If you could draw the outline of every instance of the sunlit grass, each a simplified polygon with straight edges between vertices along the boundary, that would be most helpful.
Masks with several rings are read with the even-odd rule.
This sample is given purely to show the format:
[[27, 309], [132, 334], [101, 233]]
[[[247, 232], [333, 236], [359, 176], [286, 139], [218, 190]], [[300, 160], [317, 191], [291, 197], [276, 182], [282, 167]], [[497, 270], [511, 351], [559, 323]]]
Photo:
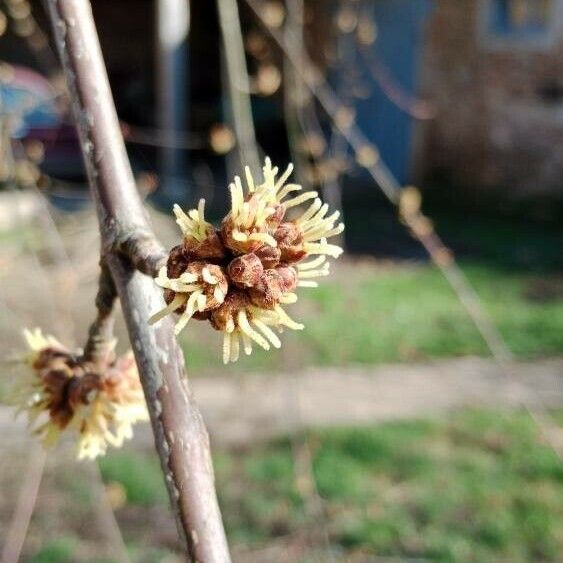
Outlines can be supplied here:
[[[563, 466], [556, 455], [542, 440], [531, 418], [524, 412], [463, 411], [448, 418], [390, 423], [363, 428], [347, 428], [309, 432], [309, 440], [313, 453], [313, 467], [319, 492], [325, 500], [331, 541], [336, 552], [343, 554], [361, 553], [427, 559], [433, 561], [557, 561], [563, 550]], [[308, 514], [296, 480], [291, 442], [284, 439], [266, 446], [248, 448], [244, 451], [217, 454], [215, 461], [219, 493], [231, 543], [259, 546], [280, 537], [298, 537], [315, 526], [317, 520]], [[147, 488], [162, 490], [153, 500], [164, 497], [162, 477], [152, 459], [144, 455], [112, 453], [105, 462], [112, 466], [111, 479], [120, 482], [127, 491], [136, 489], [137, 477], [132, 476], [131, 467], [150, 467], [143, 479]], [[144, 503], [143, 499], [130, 496], [130, 503]]]
[[29, 563], [72, 563], [75, 559], [75, 552], [77, 545], [77, 540], [71, 537], [62, 537], [58, 538], [54, 538], [46, 542], [35, 555], [28, 559]]
[[[300, 301], [287, 309], [292, 316], [307, 325], [303, 332], [287, 331], [283, 336], [283, 350], [265, 353], [259, 350], [250, 357], [241, 359], [236, 369], [294, 369], [309, 365], [373, 364], [467, 355], [487, 355], [488, 351], [481, 337], [464, 309], [441, 274], [430, 265], [386, 268], [348, 262], [338, 269], [334, 278], [329, 278], [316, 290], [306, 289], [301, 292]], [[542, 276], [470, 264], [464, 266], [464, 270], [480, 296], [486, 309], [516, 356], [526, 358], [563, 353], [563, 281], [555, 274]], [[185, 333], [183, 341], [189, 365], [195, 372], [220, 369], [220, 340], [214, 331], [195, 323]]]
[[122, 483], [127, 503], [149, 506], [166, 501], [167, 494], [162, 483], [162, 474], [158, 460], [151, 456], [141, 461], [134, 456], [124, 451], [117, 451], [111, 455], [100, 458], [99, 463], [102, 476], [106, 482], [117, 482]]

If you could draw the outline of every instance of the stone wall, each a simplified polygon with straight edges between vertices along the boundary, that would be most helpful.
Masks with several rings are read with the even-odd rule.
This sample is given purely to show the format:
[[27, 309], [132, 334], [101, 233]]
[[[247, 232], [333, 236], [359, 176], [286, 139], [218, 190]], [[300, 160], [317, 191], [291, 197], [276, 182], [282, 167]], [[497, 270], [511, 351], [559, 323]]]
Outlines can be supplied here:
[[437, 0], [435, 10], [428, 23], [427, 38], [421, 75], [423, 94], [434, 102], [437, 112], [436, 118], [422, 127], [421, 171], [427, 179], [441, 177], [456, 186], [513, 200], [548, 197], [563, 198], [563, 26], [559, 26], [559, 31], [552, 46], [540, 49], [516, 43], [512, 46], [494, 49], [480, 36], [480, 4], [478, 0]]

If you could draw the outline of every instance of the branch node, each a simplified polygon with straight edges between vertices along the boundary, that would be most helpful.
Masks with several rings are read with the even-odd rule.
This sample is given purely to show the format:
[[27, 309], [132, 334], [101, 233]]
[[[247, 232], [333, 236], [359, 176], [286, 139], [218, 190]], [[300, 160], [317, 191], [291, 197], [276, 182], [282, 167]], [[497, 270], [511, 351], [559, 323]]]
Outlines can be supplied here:
[[125, 233], [121, 236], [116, 237], [113, 246], [113, 250], [126, 257], [134, 268], [142, 273], [151, 277], [156, 277], [160, 268], [166, 264], [167, 254], [151, 232], [142, 228], [140, 228], [134, 231]]

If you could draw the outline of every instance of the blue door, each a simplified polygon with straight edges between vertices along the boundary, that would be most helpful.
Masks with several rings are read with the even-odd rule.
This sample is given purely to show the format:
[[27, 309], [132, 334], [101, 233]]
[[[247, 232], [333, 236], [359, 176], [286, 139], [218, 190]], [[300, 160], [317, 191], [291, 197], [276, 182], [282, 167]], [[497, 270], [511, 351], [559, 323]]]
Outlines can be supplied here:
[[368, 51], [363, 55], [356, 52], [356, 58], [361, 74], [369, 87], [370, 98], [355, 101], [358, 125], [371, 142], [376, 144], [383, 159], [400, 183], [405, 185], [409, 180], [410, 158], [412, 147], [413, 116], [411, 115], [413, 108], [412, 101], [416, 99], [418, 66], [423, 45], [424, 24], [430, 11], [431, 0], [373, 0], [362, 4], [376, 21], [377, 32], [376, 41], [370, 46], [364, 48]]

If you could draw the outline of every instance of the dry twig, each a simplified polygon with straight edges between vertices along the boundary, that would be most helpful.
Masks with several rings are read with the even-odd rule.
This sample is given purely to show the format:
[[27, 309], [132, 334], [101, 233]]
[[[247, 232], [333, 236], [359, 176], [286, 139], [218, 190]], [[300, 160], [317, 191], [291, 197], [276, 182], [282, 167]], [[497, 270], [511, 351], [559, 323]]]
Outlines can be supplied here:
[[249, 92], [250, 88], [237, 3], [237, 0], [217, 0], [218, 13], [223, 42], [229, 88], [229, 97], [231, 108], [233, 125], [238, 145], [238, 150], [240, 157], [240, 168], [243, 169], [244, 165], [248, 165], [251, 170], [259, 170], [260, 166]]

